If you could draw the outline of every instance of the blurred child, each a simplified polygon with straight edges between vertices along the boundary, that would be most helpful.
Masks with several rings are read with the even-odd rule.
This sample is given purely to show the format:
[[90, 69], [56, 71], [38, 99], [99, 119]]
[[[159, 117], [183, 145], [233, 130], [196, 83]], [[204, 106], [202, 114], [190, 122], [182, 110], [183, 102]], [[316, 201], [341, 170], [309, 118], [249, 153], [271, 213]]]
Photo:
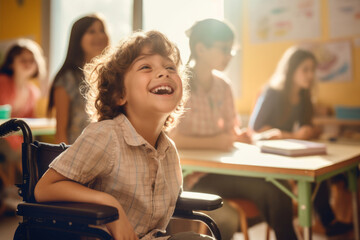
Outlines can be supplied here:
[[41, 82], [40, 86], [45, 82], [46, 72], [45, 61], [41, 47], [35, 42], [29, 39], [18, 39], [8, 51], [6, 55], [3, 63], [0, 68], [0, 105], [11, 104], [11, 117], [15, 117], [28, 118], [35, 117], [36, 102], [40, 96], [40, 88], [30, 81], [34, 78], [36, 78]]
[[80, 91], [80, 88], [84, 78], [83, 68], [85, 64], [91, 61], [91, 59], [100, 54], [109, 44], [109, 39], [104, 20], [97, 15], [93, 14], [78, 19], [72, 26], [67, 54], [64, 64], [56, 75], [51, 87], [48, 108], [48, 114], [51, 115], [51, 109], [56, 108], [56, 122], [57, 120], [55, 142], [64, 142], [68, 144], [72, 144], [88, 124], [89, 120], [88, 116], [85, 111], [85, 100]]
[[[35, 117], [36, 104], [40, 96], [40, 90], [38, 86], [31, 81], [35, 78], [40, 82], [40, 86], [46, 85], [46, 70], [43, 52], [40, 46], [35, 42], [29, 39], [17, 39], [9, 49], [6, 54], [3, 63], [0, 68], [0, 105], [5, 105], [7, 104], [11, 106], [11, 118], [31, 118]], [[5, 162], [0, 168], [0, 174], [5, 186], [14, 186], [16, 170], [21, 170], [21, 150], [22, 136], [10, 136], [4, 139], [0, 139], [0, 160]]]
[[[185, 107], [187, 110], [177, 126], [169, 135], [173, 138], [178, 148], [211, 149], [229, 150], [233, 148], [233, 143], [237, 141], [249, 143], [250, 140], [246, 133], [239, 130], [239, 124], [236, 118], [233, 95], [229, 83], [216, 71], [223, 71], [230, 61], [233, 46], [234, 34], [230, 26], [224, 22], [213, 19], [205, 19], [194, 24], [189, 31], [189, 39], [191, 54], [189, 61], [191, 68], [192, 76], [190, 80], [191, 96]], [[184, 187], [195, 191], [218, 194], [224, 198], [242, 198], [250, 200], [256, 204], [266, 222], [274, 229], [277, 239], [291, 240], [296, 238], [292, 223], [292, 204], [290, 198], [272, 184], [260, 178], [243, 177], [217, 174], [207, 174], [197, 172], [185, 178]], [[231, 239], [234, 233], [240, 231], [238, 212], [224, 201], [224, 207], [210, 213], [219, 226], [223, 239]]]
[[312, 124], [313, 109], [311, 92], [315, 77], [316, 60], [314, 56], [311, 52], [294, 47], [287, 49], [280, 61], [275, 72], [271, 78], [268, 86], [261, 95], [258, 100], [251, 116], [249, 124], [253, 131], [258, 132], [263, 132], [267, 130], [276, 128], [279, 131], [273, 131], [273, 135], [269, 138], [283, 138], [310, 139], [318, 136], [318, 131]]
[[[103, 55], [87, 68], [89, 85], [87, 109], [96, 122], [89, 125], [71, 147], [51, 163], [50, 168], [39, 181], [35, 189], [36, 201], [71, 201], [99, 203], [116, 207], [119, 212], [119, 220], [106, 225], [114, 239], [154, 239], [159, 232], [164, 232], [172, 214], [182, 185], [182, 175], [178, 155], [173, 143], [163, 131], [175, 123], [177, 114], [181, 113], [185, 75], [181, 70], [181, 63], [179, 51], [164, 35], [156, 31], [150, 31], [145, 33], [136, 33], [121, 42], [118, 48]], [[170, 239], [209, 239], [194, 233], [181, 238], [181, 233], [170, 237]], [[169, 239], [167, 236], [158, 239]]]
[[[285, 138], [302, 139], [310, 139], [318, 137], [320, 131], [312, 124], [313, 112], [313, 107], [311, 91], [315, 81], [315, 71], [317, 63], [314, 55], [310, 52], [295, 46], [288, 49], [283, 55], [279, 62], [276, 70], [270, 80], [268, 85], [260, 96], [256, 104], [250, 119], [250, 128], [256, 133], [262, 134], [271, 131], [272, 134], [266, 137], [270, 139], [281, 139]], [[318, 213], [321, 223], [325, 227], [326, 235], [331, 236], [339, 235], [347, 232], [352, 229], [353, 225], [337, 221], [329, 202], [330, 194], [328, 183], [326, 181], [321, 183], [314, 201], [314, 210]]]

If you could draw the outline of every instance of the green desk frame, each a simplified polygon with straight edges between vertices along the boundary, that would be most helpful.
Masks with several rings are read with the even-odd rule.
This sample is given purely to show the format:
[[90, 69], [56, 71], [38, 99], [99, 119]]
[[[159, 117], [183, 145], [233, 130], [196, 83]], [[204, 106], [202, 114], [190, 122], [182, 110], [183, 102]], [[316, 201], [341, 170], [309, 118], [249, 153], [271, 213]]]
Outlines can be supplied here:
[[[236, 176], [242, 176], [264, 178], [275, 185], [290, 197], [298, 202], [298, 212], [300, 224], [304, 230], [304, 239], [309, 240], [312, 238], [311, 223], [312, 200], [317, 192], [317, 188], [316, 186], [312, 194], [312, 190], [311, 184], [316, 182], [317, 186], [322, 182], [340, 173], [346, 173], [349, 181], [349, 189], [352, 193], [353, 215], [354, 231], [356, 240], [359, 240], [359, 223], [357, 211], [358, 211], [357, 198], [357, 182], [356, 169], [360, 160], [353, 163], [336, 169], [336, 170], [331, 171], [324, 174], [320, 174], [316, 177], [292, 174], [273, 173], [265, 172], [243, 170], [217, 167], [206, 167], [205, 164], [188, 164], [181, 162], [184, 177], [193, 172], [202, 172], [233, 175]], [[289, 190], [278, 181], [282, 179], [289, 180], [291, 179], [296, 181], [298, 186], [298, 195], [296, 195]]]

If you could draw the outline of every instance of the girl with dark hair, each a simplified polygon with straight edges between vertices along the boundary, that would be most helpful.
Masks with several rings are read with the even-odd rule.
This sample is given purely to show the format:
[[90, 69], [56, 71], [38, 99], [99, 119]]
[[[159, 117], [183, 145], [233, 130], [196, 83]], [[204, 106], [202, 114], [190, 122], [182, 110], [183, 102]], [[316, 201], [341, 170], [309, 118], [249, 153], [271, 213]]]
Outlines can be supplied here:
[[109, 39], [104, 20], [97, 15], [93, 14], [78, 19], [72, 26], [67, 54], [64, 64], [56, 75], [51, 87], [48, 108], [48, 113], [50, 116], [54, 107], [56, 110], [56, 118], [57, 122], [55, 140], [57, 142], [64, 142], [71, 145], [89, 122], [89, 118], [85, 111], [85, 100], [81, 93], [80, 89], [84, 76], [82, 68], [95, 57], [101, 53], [109, 45]]
[[270, 138], [283, 138], [310, 139], [316, 137], [319, 133], [312, 124], [313, 106], [311, 96], [311, 92], [315, 77], [316, 60], [313, 54], [307, 50], [303, 50], [297, 47], [292, 47], [287, 50], [279, 62], [276, 70], [271, 78], [268, 86], [259, 98], [252, 114], [249, 125], [256, 133], [275, 128], [279, 131], [271, 131], [275, 134]]
[[[45, 61], [41, 47], [35, 41], [28, 39], [17, 39], [9, 49], [6, 54], [3, 63], [0, 67], [0, 105], [10, 105], [11, 109], [11, 118], [34, 118], [37, 105], [40, 95], [39, 87], [30, 80], [37, 78], [44, 94], [46, 91], [46, 72]], [[0, 184], [2, 181], [5, 190], [10, 189], [16, 182], [17, 173], [20, 177], [21, 169], [21, 150], [22, 136], [9, 136], [0, 140]], [[3, 194], [0, 188], [0, 208]]]
[[40, 81], [40, 86], [46, 86], [46, 70], [44, 56], [41, 47], [35, 42], [29, 39], [18, 39], [9, 49], [6, 55], [3, 63], [0, 68], [0, 105], [11, 104], [11, 117], [19, 117], [26, 118], [35, 117], [35, 110], [37, 101], [41, 95], [38, 87], [29, 80], [36, 78]]
[[[313, 111], [313, 106], [311, 92], [315, 79], [315, 71], [317, 63], [315, 56], [310, 52], [295, 46], [288, 49], [283, 55], [275, 71], [270, 80], [268, 85], [258, 99], [251, 117], [249, 125], [255, 136], [257, 132], [261, 137], [267, 130], [266, 138], [271, 139], [281, 139], [285, 138], [302, 139], [306, 140], [318, 137], [320, 132], [316, 127], [312, 125]], [[324, 228], [327, 236], [333, 236], [343, 234], [351, 230], [354, 225], [337, 221], [332, 209], [329, 203], [330, 195], [329, 183], [326, 181], [321, 183], [314, 201], [314, 209], [317, 213]]]
[[[191, 95], [185, 106], [186, 113], [181, 117], [178, 125], [170, 134], [179, 149], [184, 148], [220, 150], [225, 151], [232, 149], [235, 141], [250, 143], [250, 139], [245, 132], [240, 131], [236, 115], [231, 87], [220, 72], [226, 68], [233, 54], [233, 48], [234, 34], [230, 26], [224, 22], [214, 19], [205, 19], [194, 24], [188, 32], [191, 54], [188, 64], [191, 68], [191, 75], [189, 84], [191, 88]], [[184, 177], [184, 188], [196, 191], [216, 194], [221, 196], [225, 199], [223, 207], [208, 214], [213, 217], [220, 229], [222, 238], [226, 240], [232, 239], [234, 233], [240, 231], [239, 215], [236, 209], [231, 207], [226, 200], [240, 198], [249, 200], [256, 204], [263, 218], [275, 232], [277, 240], [292, 240], [296, 238], [292, 223], [292, 206], [291, 199], [271, 183], [259, 178], [255, 178], [197, 172]]]

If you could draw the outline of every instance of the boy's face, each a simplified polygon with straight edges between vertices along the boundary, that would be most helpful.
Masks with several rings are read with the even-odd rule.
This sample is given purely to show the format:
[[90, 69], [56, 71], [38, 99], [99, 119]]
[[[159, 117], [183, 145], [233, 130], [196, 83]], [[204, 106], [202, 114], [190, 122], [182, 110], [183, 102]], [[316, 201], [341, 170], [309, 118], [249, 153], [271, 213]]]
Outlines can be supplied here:
[[144, 47], [139, 57], [135, 59], [125, 75], [124, 81], [125, 91], [125, 96], [118, 101], [118, 105], [125, 105], [126, 115], [137, 114], [137, 116], [146, 117], [143, 120], [158, 113], [160, 117], [167, 117], [178, 105], [182, 97], [182, 81], [178, 73], [176, 65], [169, 59], [157, 54], [152, 54], [149, 48]]

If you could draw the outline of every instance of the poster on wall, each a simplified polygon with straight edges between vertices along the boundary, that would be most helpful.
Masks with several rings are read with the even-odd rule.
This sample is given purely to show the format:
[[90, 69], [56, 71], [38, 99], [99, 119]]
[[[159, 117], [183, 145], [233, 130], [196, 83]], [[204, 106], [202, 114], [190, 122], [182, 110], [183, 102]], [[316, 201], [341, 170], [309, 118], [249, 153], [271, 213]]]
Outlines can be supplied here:
[[330, 34], [332, 38], [341, 37], [347, 37], [356, 35], [360, 35], [360, 0], [329, 0], [329, 14]]
[[250, 35], [252, 43], [261, 43], [285, 40], [297, 40], [318, 38], [320, 35], [320, 2], [316, 0], [251, 0], [249, 2], [250, 12], [249, 16], [250, 24]]
[[318, 62], [317, 71], [317, 79], [321, 82], [343, 82], [352, 80], [352, 60], [351, 41], [340, 41], [342, 42], [322, 43], [308, 45], [304, 45], [304, 48], [309, 50], [313, 52]]

